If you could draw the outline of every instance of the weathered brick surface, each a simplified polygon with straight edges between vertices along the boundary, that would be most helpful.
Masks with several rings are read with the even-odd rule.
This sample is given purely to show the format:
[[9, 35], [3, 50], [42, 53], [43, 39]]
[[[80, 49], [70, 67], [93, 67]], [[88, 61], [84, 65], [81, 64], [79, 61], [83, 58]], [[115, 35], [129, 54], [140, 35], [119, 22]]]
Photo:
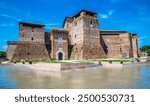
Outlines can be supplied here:
[[7, 53], [7, 59], [10, 60], [11, 60], [15, 52], [17, 46], [17, 42], [8, 42], [8, 45], [6, 53]]
[[105, 52], [104, 51], [100, 44], [99, 28], [98, 21], [98, 20], [95, 13], [90, 13], [83, 11], [81, 12], [75, 16], [72, 23], [72, 27], [71, 31], [72, 37], [71, 35], [72, 39], [71, 44], [75, 45], [74, 46], [71, 55], [71, 59], [90, 59], [105, 58], [106, 56]]
[[23, 41], [34, 42], [43, 42], [44, 44], [45, 40], [45, 36], [44, 25], [35, 24], [29, 23], [24, 23], [20, 22], [19, 25], [19, 41]]
[[63, 29], [52, 29], [51, 34], [51, 39], [50, 37], [51, 41], [51, 58], [56, 60], [60, 60], [58, 58], [58, 53], [60, 53], [60, 51], [63, 55], [63, 60], [68, 59], [68, 31]]
[[50, 54], [48, 54], [48, 52], [44, 43], [40, 43], [26, 42], [18, 42], [17, 49], [16, 47], [15, 53], [13, 57], [13, 60], [19, 60], [23, 59], [30, 60], [50, 60]]
[[136, 37], [134, 40], [133, 37], [131, 33], [127, 33], [126, 31], [126, 33], [118, 32], [115, 34], [113, 31], [113, 34], [108, 31], [108, 35], [107, 33], [105, 34], [103, 33], [100, 35], [102, 40], [103, 40], [102, 44], [104, 49], [106, 49], [104, 50], [108, 52], [106, 53], [108, 58], [123, 58], [132, 57], [136, 58], [138, 53], [137, 52], [138, 45], [137, 47]]
[[133, 54], [134, 59], [135, 58], [139, 57], [138, 44], [137, 36], [133, 34], [132, 37], [132, 45], [133, 53], [132, 51]]
[[[50, 54], [50, 49], [48, 49], [50, 45], [51, 44], [47, 44], [48, 42], [47, 43], [45, 39], [46, 35], [45, 37], [44, 25], [35, 24], [25, 23], [21, 23], [23, 22], [19, 23], [19, 41], [17, 45], [17, 47], [15, 51], [14, 55], [12, 59], [15, 60], [27, 59], [34, 60], [49, 60], [51, 59]], [[49, 36], [48, 34], [47, 36]]]
[[77, 60], [84, 59], [89, 59], [110, 58], [116, 58], [135, 57], [135, 58], [139, 56], [138, 47], [138, 40], [136, 35], [125, 31], [104, 30], [100, 30], [99, 27], [98, 19], [96, 15], [96, 13], [83, 10], [74, 16], [70, 17], [66, 17], [64, 22], [63, 25], [64, 29], [59, 28], [55, 28], [53, 29], [49, 32], [45, 32], [44, 29], [44, 25], [38, 24], [20, 22], [19, 25], [19, 42], [17, 46], [12, 44], [9, 44], [7, 54], [9, 59], [11, 60], [13, 59], [18, 60], [22, 59], [41, 60], [53, 60], [51, 59], [59, 60], [61, 52], [62, 54], [62, 59], [73, 59]]

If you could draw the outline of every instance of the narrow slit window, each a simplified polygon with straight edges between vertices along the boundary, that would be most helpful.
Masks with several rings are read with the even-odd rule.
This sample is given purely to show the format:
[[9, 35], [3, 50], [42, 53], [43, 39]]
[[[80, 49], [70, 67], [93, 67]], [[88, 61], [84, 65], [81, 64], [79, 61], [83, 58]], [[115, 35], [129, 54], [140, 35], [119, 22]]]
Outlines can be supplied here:
[[92, 19], [90, 22], [91, 26], [93, 23]]

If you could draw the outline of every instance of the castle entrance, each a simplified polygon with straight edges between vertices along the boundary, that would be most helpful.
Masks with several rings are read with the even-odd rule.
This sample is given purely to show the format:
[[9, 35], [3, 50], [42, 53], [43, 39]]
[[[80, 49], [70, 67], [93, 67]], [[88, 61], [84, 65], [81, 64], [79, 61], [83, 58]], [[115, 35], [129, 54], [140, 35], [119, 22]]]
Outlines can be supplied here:
[[60, 52], [58, 54], [58, 60], [63, 60], [63, 54], [64, 53]]

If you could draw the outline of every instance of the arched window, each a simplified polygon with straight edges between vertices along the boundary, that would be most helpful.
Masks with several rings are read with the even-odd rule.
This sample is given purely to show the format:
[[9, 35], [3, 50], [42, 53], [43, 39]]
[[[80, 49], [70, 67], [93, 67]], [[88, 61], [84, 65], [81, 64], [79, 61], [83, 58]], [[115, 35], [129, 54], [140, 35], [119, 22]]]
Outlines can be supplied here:
[[33, 41], [34, 40], [32, 36], [31, 40]]

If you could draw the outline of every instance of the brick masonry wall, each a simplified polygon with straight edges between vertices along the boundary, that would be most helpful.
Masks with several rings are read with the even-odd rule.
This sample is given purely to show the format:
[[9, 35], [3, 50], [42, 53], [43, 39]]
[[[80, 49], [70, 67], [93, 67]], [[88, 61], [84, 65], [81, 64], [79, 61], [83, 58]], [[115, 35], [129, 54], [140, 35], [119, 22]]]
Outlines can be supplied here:
[[24, 24], [20, 24], [19, 29], [19, 41], [24, 41], [39, 42], [44, 42], [44, 36], [45, 34], [43, 26], [28, 25], [25, 24], [24, 26]]
[[[137, 45], [137, 38], [135, 37], [131, 37], [133, 36], [129, 33], [121, 33], [123, 34], [115, 35], [101, 35], [101, 37], [103, 40], [106, 46], [105, 49], [107, 49], [107, 57], [110, 58], [120, 58], [133, 57], [137, 57], [138, 54], [137, 53], [138, 48]], [[104, 44], [102, 44], [103, 46], [104, 48]]]
[[124, 33], [119, 35], [120, 37], [121, 47], [122, 57], [124, 58], [129, 57], [133, 57], [132, 54], [133, 50], [132, 52], [132, 45], [131, 38], [131, 34], [129, 33]]
[[52, 41], [51, 45], [51, 49], [52, 47], [51, 52], [51, 58], [54, 59], [58, 60], [58, 54], [59, 52], [63, 53], [63, 59], [68, 59], [68, 31], [59, 29], [53, 29], [51, 32], [51, 43]]
[[30, 60], [28, 59], [33, 60], [50, 60], [50, 54], [48, 54], [48, 52], [46, 48], [45, 44], [41, 43], [37, 43], [36, 41], [36, 43], [30, 42], [18, 42], [17, 49], [16, 47], [15, 53], [13, 57], [13, 60], [18, 60], [25, 59]]
[[11, 43], [9, 45], [8, 43], [7, 52], [6, 50], [7, 55], [7, 59], [11, 61], [15, 52], [17, 46], [16, 42], [15, 44]]
[[132, 35], [132, 45], [133, 53], [133, 57], [136, 58], [138, 57], [138, 47], [137, 36], [136, 35]]
[[106, 55], [103, 49], [100, 44], [99, 31], [98, 19], [97, 18], [94, 14], [94, 16], [90, 15], [86, 15], [86, 13], [81, 11], [80, 16], [74, 18], [72, 28], [72, 41], [74, 45], [74, 47], [72, 51], [71, 58], [72, 59], [77, 59], [75, 60], [82, 59], [92, 59], [105, 58], [106, 56]]
[[68, 30], [69, 34], [68, 32], [68, 44], [71, 45], [72, 45], [72, 41], [71, 43], [72, 39], [71, 34], [72, 25], [73, 17], [67, 17], [64, 24], [64, 29]]
[[[20, 24], [19, 29], [19, 41], [13, 57], [13, 60], [29, 59], [32, 60], [48, 60], [52, 59], [50, 57], [50, 51], [48, 51], [48, 44], [45, 44], [48, 42], [45, 42], [45, 34], [44, 29], [42, 25], [28, 24]], [[50, 47], [50, 44], [49, 45]]]
[[107, 47], [108, 52], [107, 55], [108, 58], [121, 58], [122, 56], [121, 49], [120, 51], [121, 46], [120, 43], [120, 39], [119, 35], [101, 35], [103, 40], [104, 40], [105, 43]]
[[[19, 42], [17, 46], [15, 45], [8, 45], [8, 51], [7, 49], [8, 59], [14, 58], [13, 59], [17, 60], [21, 59], [42, 60], [58, 59], [58, 53], [61, 52], [63, 53], [63, 59], [73, 59], [77, 60], [82, 59], [92, 59], [107, 58], [105, 57], [112, 58], [133, 57], [138, 57], [138, 43], [137, 36], [125, 32], [121, 33], [115, 35], [108, 31], [108, 35], [104, 34], [106, 33], [100, 34], [98, 20], [95, 13], [90, 12], [86, 11], [82, 11], [73, 17], [67, 17], [65, 20], [64, 25], [64, 29], [60, 29], [58, 28], [53, 29], [49, 32], [45, 33], [44, 29], [44, 25], [36, 24], [24, 23], [20, 23], [19, 26]], [[13, 55], [14, 52], [14, 57]]]

